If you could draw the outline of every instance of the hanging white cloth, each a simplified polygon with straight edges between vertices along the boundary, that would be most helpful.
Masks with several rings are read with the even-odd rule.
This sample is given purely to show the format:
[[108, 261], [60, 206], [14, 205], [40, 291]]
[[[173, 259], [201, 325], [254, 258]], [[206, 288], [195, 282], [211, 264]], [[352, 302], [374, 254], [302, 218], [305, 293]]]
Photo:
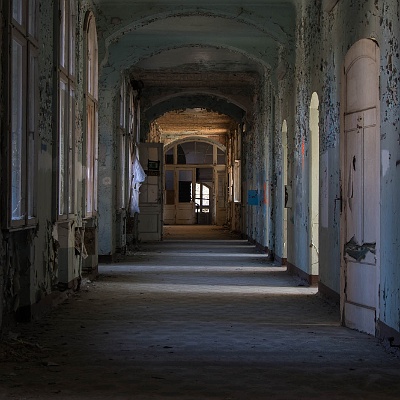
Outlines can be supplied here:
[[132, 159], [133, 159], [131, 169], [131, 177], [130, 194], [129, 211], [132, 216], [136, 213], [140, 213], [139, 204], [139, 196], [140, 192], [139, 190], [142, 183], [146, 179], [146, 175], [135, 153]]

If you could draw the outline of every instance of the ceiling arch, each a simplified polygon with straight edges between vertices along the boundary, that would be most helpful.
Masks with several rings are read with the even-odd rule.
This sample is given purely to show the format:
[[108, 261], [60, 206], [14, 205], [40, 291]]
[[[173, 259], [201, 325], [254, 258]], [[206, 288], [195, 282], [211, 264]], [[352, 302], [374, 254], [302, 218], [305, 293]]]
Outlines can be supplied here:
[[200, 136], [191, 136], [181, 139], [177, 139], [169, 143], [164, 146], [164, 153], [171, 149], [173, 147], [180, 144], [195, 141], [207, 143], [213, 145], [214, 145], [221, 150], [225, 152], [226, 152], [226, 146], [210, 138], [208, 138]]
[[101, 65], [101, 79], [113, 85], [119, 77], [119, 72], [140, 64], [148, 64], [152, 60], [152, 67], [167, 65], [166, 58], [175, 53], [186, 54], [186, 57], [174, 58], [176, 68], [178, 59], [186, 60], [191, 54], [193, 63], [199, 68], [206, 70], [226, 66], [241, 66], [243, 71], [258, 65], [275, 68], [278, 62], [280, 48], [288, 43], [287, 36], [282, 34], [274, 36], [254, 24], [220, 14], [206, 15], [197, 11], [197, 13], [174, 14], [163, 18], [156, 16], [139, 25], [137, 20], [129, 29], [125, 27], [105, 39]]
[[168, 112], [172, 111], [188, 109], [200, 108], [213, 111], [227, 115], [239, 123], [241, 123], [246, 112], [241, 108], [225, 99], [221, 98], [198, 94], [199, 95], [182, 95], [167, 99], [152, 106], [145, 110], [146, 119], [150, 123]]

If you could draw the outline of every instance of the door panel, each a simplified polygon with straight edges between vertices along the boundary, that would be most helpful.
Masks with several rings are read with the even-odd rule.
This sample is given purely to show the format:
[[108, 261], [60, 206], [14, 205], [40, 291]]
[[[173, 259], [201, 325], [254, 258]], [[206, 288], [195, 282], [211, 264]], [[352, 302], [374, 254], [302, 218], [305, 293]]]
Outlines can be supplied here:
[[226, 223], [227, 215], [227, 209], [226, 202], [227, 198], [226, 187], [226, 171], [221, 172], [220, 170], [217, 175], [217, 198], [216, 200], [217, 204], [216, 211], [216, 219], [217, 225], [221, 226]]
[[178, 186], [177, 191], [176, 224], [180, 224], [185, 225], [190, 224], [194, 224], [196, 220], [195, 212], [194, 191], [193, 187], [195, 175], [195, 171], [192, 167], [191, 169], [177, 169], [177, 182]]
[[343, 321], [346, 326], [375, 335], [376, 323], [379, 313], [379, 214], [380, 162], [379, 147], [380, 139], [378, 118], [379, 112], [379, 49], [373, 41], [364, 39], [353, 46], [346, 57], [345, 66], [345, 92], [344, 96], [346, 104], [344, 122], [342, 155], [342, 172], [344, 211], [342, 217], [342, 262], [343, 275], [341, 301], [343, 313]]
[[163, 162], [163, 145], [156, 143], [143, 143], [139, 145], [139, 156], [140, 162], [147, 176], [140, 188], [139, 203], [140, 212], [138, 219], [138, 228], [139, 240], [146, 241], [158, 241], [162, 239], [162, 227], [163, 195], [162, 184]]

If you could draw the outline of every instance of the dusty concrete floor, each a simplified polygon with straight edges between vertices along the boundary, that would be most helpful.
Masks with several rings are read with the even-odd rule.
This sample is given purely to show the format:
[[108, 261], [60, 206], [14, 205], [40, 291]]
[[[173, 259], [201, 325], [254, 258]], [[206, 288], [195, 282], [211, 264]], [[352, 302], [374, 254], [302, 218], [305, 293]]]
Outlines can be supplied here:
[[90, 283], [40, 322], [18, 326], [19, 338], [4, 344], [0, 360], [0, 399], [216, 399], [400, 399], [400, 361], [395, 355], [388, 353], [376, 339], [339, 326], [338, 309], [319, 298], [315, 289], [299, 286], [299, 282], [286, 275], [284, 269], [269, 263], [263, 254], [257, 253], [254, 247], [215, 227], [187, 228], [179, 232], [173, 227], [167, 227], [164, 242], [157, 245], [142, 244], [137, 253], [116, 264], [100, 266], [100, 280]]

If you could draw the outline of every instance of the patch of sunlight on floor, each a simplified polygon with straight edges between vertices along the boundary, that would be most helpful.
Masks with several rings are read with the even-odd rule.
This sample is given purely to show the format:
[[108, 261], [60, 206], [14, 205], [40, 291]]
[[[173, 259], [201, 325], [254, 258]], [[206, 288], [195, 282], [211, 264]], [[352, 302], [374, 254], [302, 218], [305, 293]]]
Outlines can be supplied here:
[[140, 291], [148, 293], [146, 294], [155, 293], [159, 294], [164, 293], [197, 294], [208, 294], [212, 293], [223, 294], [254, 294], [277, 295], [313, 295], [318, 292], [318, 288], [312, 287], [299, 287], [277, 286], [272, 286], [224, 285], [218, 284], [220, 285], [178, 284], [180, 283], [172, 284], [165, 283], [157, 284], [151, 284], [135, 283], [134, 285], [131, 283], [119, 282], [118, 284], [126, 291], [140, 292]]

